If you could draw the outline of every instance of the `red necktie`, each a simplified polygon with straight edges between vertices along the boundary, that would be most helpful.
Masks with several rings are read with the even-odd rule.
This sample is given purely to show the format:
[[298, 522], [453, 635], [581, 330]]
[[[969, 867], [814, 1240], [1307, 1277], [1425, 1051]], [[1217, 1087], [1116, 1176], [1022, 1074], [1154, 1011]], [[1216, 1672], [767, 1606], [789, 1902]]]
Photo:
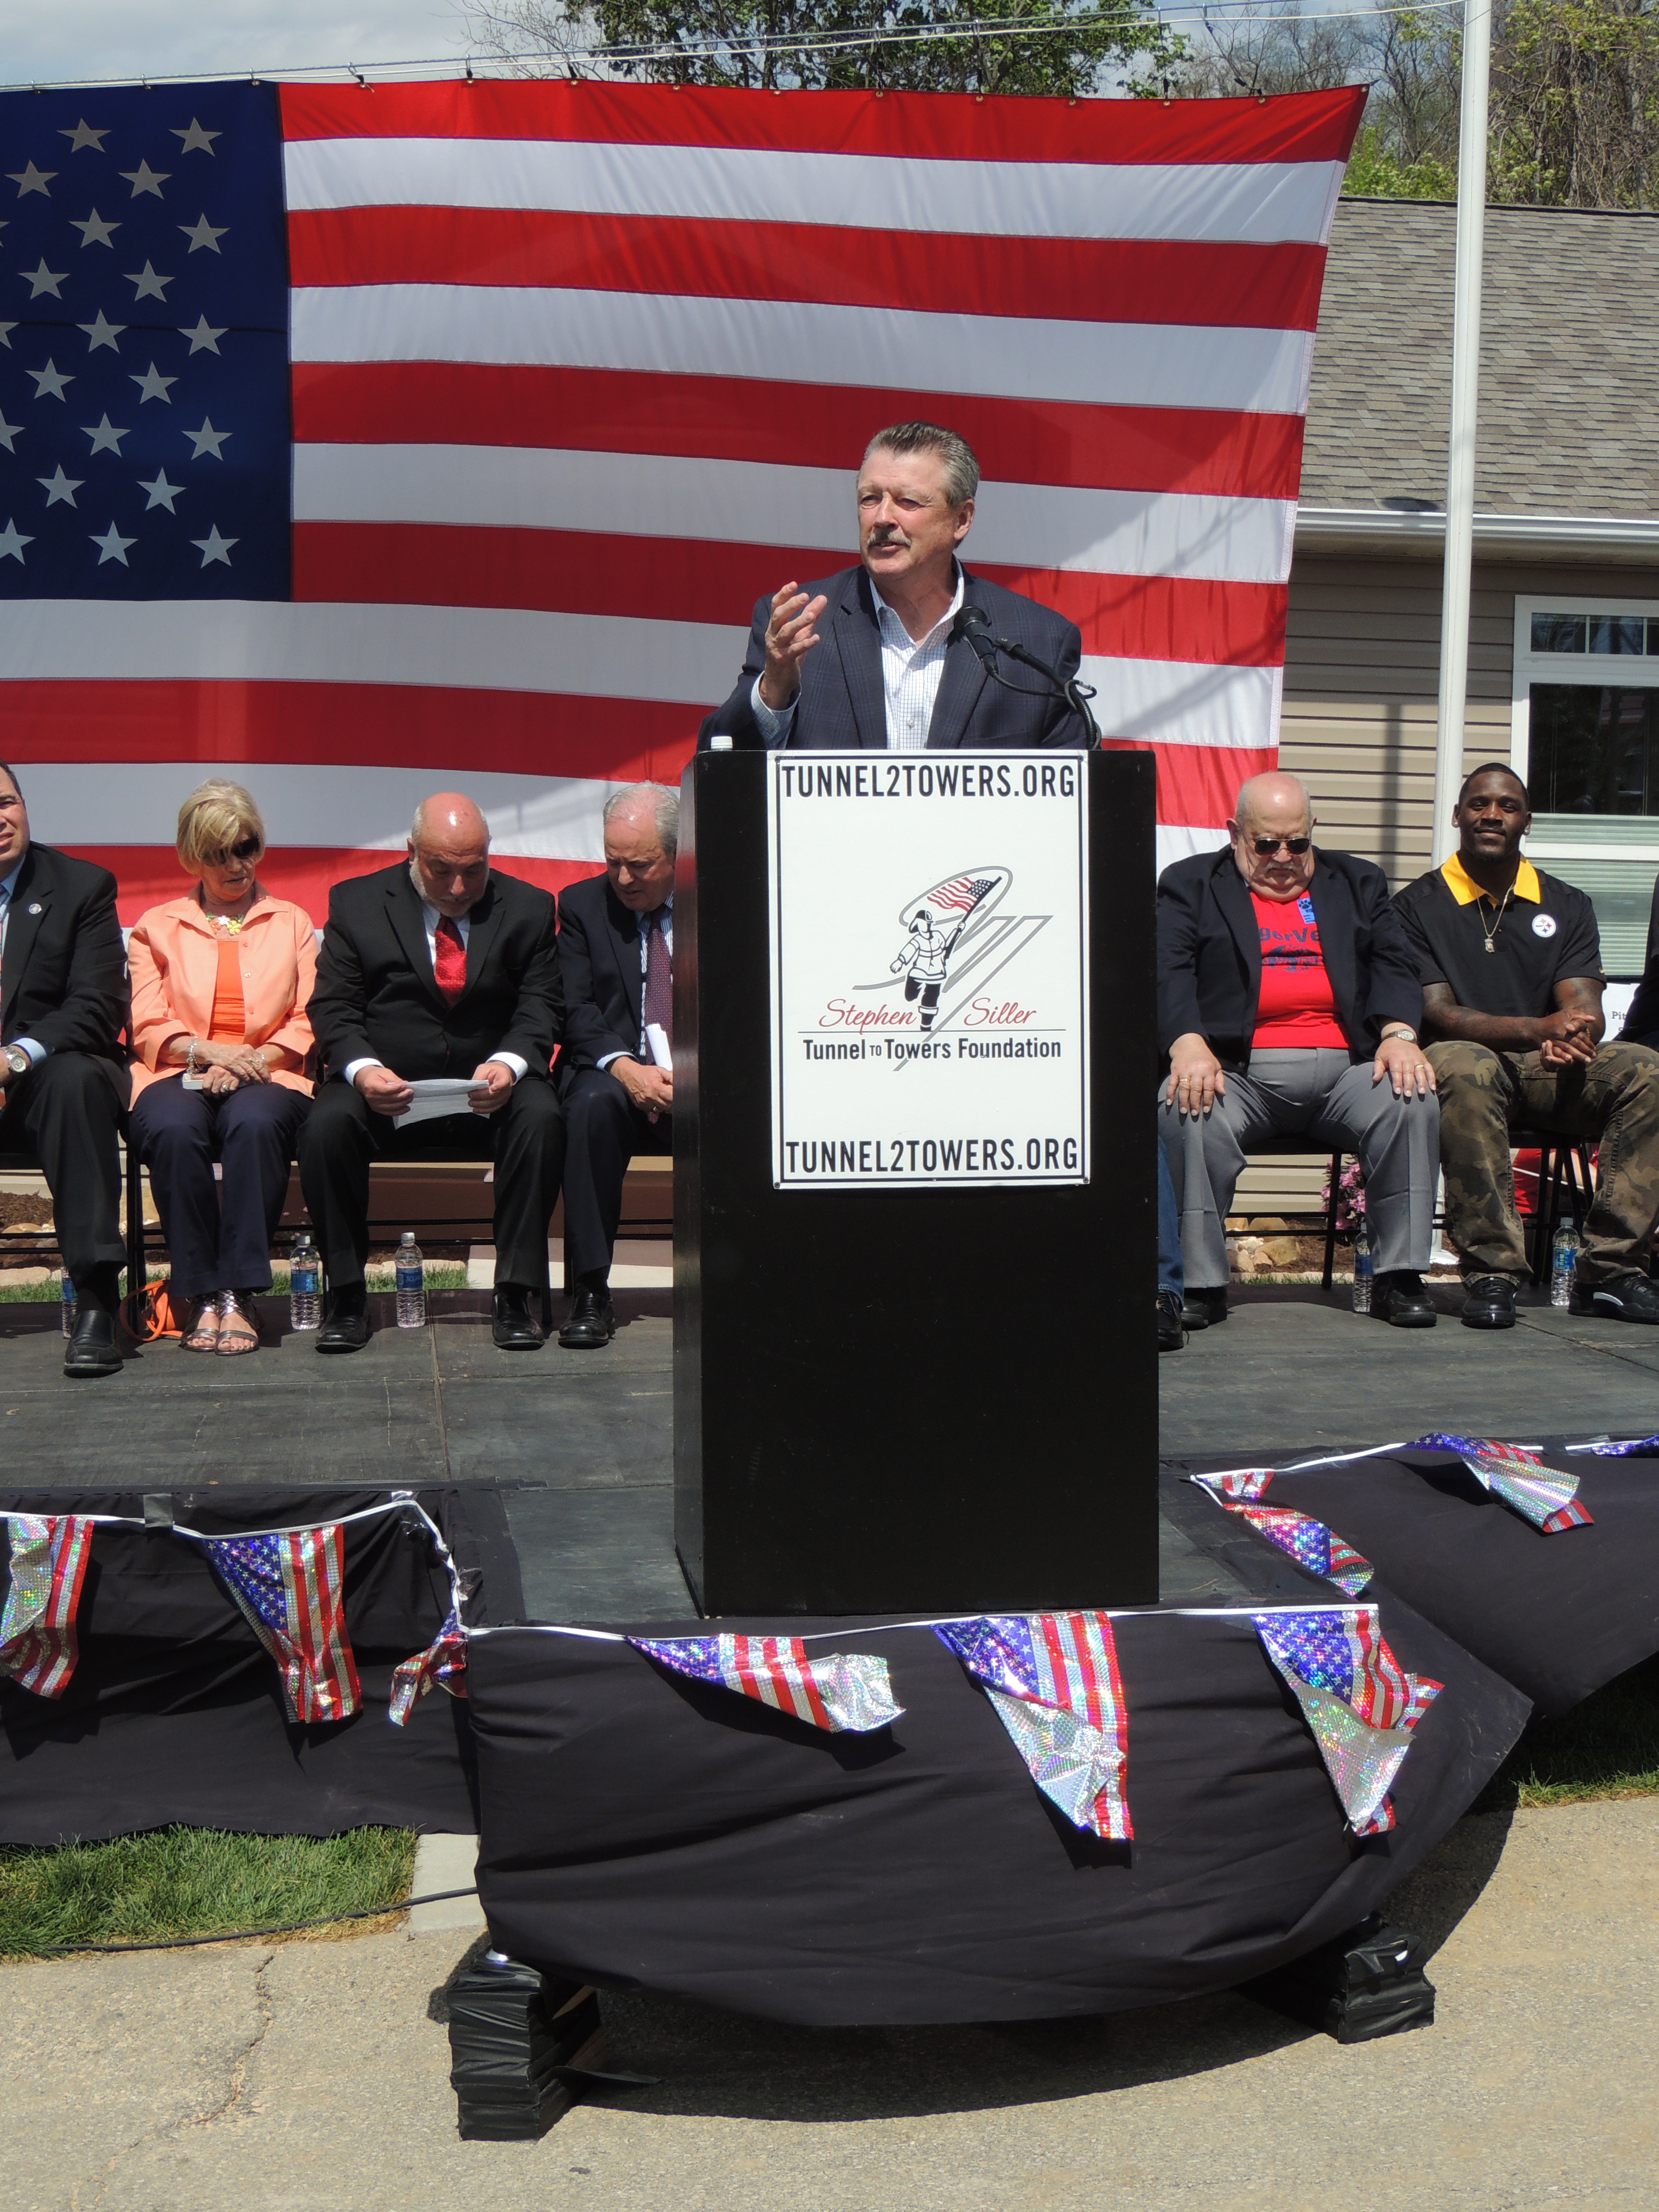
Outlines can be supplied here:
[[448, 917], [440, 917], [435, 933], [434, 976], [439, 990], [452, 1006], [465, 988], [465, 950], [456, 921]]
[[642, 1016], [645, 1026], [659, 1025], [668, 1043], [672, 1044], [672, 957], [661, 927], [665, 908], [659, 908], [647, 917], [647, 955]]

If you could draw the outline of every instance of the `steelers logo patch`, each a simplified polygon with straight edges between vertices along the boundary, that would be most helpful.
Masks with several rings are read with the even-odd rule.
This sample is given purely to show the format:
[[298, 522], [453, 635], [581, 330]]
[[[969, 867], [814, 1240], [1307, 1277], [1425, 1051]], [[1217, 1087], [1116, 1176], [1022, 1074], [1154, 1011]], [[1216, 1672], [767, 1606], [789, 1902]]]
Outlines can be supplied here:
[[1534, 933], [1540, 939], [1552, 938], [1557, 932], [1558, 925], [1556, 918], [1547, 912], [1540, 912], [1533, 918], [1531, 926]]

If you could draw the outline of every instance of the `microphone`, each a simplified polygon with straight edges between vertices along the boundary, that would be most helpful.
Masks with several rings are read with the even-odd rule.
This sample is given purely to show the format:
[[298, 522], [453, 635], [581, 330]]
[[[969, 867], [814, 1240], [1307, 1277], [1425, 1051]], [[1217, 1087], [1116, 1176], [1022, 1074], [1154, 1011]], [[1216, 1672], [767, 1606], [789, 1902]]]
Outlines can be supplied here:
[[989, 617], [983, 608], [967, 603], [959, 611], [955, 624], [956, 634], [966, 641], [988, 672], [995, 676], [999, 642], [993, 637]]
[[953, 635], [966, 641], [992, 679], [1017, 692], [1024, 687], [1009, 684], [997, 665], [999, 654], [1005, 654], [1042, 675], [1052, 687], [1051, 695], [1064, 701], [1084, 723], [1088, 747], [1100, 744], [1100, 732], [1088, 702], [1095, 695], [1093, 689], [1074, 678], [1064, 681], [1059, 672], [1015, 639], [994, 636], [988, 611], [974, 604], [964, 604], [953, 623]]

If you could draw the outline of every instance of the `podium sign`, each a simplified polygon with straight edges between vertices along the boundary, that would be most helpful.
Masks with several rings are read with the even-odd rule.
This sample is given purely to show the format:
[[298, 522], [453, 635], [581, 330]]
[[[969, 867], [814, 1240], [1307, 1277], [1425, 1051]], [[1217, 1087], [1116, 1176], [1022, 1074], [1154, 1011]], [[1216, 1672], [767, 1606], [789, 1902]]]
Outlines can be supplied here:
[[772, 1070], [772, 1171], [779, 1189], [1083, 1184], [1089, 1181], [1088, 842], [1085, 757], [979, 753], [866, 759], [783, 753], [767, 757]]
[[706, 1614], [963, 1613], [1147, 1603], [1157, 1596], [1152, 758], [1146, 753], [760, 754], [699, 754], [684, 775], [675, 901], [675, 1438], [677, 1545], [693, 1593]]

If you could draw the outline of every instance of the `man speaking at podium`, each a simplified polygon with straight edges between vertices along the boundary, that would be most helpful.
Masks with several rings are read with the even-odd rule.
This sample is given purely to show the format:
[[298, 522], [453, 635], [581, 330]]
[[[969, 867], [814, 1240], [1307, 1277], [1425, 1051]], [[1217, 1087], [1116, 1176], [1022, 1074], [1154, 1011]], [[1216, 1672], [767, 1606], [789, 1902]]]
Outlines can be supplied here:
[[[1030, 599], [965, 571], [955, 556], [972, 523], [980, 470], [972, 451], [955, 432], [927, 422], [902, 422], [878, 432], [868, 445], [856, 483], [860, 565], [800, 588], [792, 580], [757, 604], [742, 674], [732, 695], [701, 725], [699, 749], [726, 735], [737, 749], [881, 750], [901, 750], [1085, 745], [1091, 734], [1082, 716], [1061, 693], [1079, 670], [1082, 641], [1077, 626]], [[999, 653], [995, 640], [1013, 640], [1054, 672], [1057, 683]]]

